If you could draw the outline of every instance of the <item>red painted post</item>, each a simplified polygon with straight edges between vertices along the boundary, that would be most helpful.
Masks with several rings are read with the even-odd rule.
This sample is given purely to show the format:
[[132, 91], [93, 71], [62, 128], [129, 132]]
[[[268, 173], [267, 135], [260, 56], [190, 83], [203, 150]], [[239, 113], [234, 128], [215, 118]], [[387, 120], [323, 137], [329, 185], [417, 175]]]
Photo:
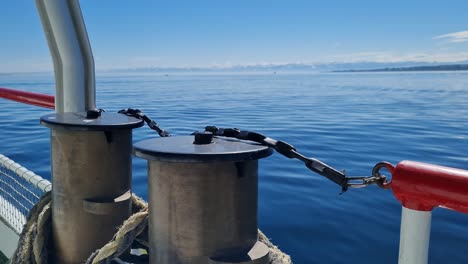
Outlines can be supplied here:
[[0, 98], [8, 99], [11, 100], [27, 104], [53, 109], [55, 108], [55, 101], [54, 96], [50, 95], [29, 92], [0, 87]]
[[410, 161], [402, 161], [396, 167], [391, 170], [392, 174], [392, 180], [391, 185], [394, 195], [402, 204], [402, 214], [400, 243], [399, 264], [426, 264], [428, 261], [428, 254], [432, 209], [436, 207], [441, 207], [464, 213], [468, 213], [468, 171], [464, 170]]

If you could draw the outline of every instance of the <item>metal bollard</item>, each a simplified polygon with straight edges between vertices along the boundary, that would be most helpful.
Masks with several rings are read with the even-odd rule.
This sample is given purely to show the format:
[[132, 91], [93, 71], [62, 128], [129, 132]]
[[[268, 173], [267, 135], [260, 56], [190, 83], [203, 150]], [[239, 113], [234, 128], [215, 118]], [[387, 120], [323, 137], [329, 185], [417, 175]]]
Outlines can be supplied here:
[[269, 248], [258, 240], [257, 210], [258, 182], [258, 159], [271, 155], [272, 150], [262, 145], [225, 138], [212, 138], [212, 134], [202, 133], [193, 137], [189, 136], [152, 139], [139, 142], [134, 145], [134, 155], [148, 160], [149, 229], [150, 255], [150, 263], [167, 264], [190, 264], [251, 263], [259, 264], [268, 263]]
[[141, 120], [120, 114], [104, 113], [100, 116], [87, 118], [87, 113], [57, 113], [41, 117], [41, 124], [51, 129], [52, 194], [52, 231], [54, 251], [52, 257], [53, 263], [83, 263], [90, 254], [110, 240], [117, 229], [131, 213], [131, 161], [132, 129], [143, 125]]

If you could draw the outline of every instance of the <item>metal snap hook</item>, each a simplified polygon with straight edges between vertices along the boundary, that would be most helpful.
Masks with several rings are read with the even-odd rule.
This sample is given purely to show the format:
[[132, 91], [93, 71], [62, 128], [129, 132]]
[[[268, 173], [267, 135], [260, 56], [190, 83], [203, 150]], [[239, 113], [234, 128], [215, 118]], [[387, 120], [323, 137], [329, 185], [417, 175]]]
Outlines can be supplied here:
[[392, 176], [394, 171], [394, 167], [391, 163], [387, 162], [379, 162], [373, 167], [372, 174], [373, 177], [379, 178], [379, 180], [375, 182], [380, 188], [385, 189], [391, 189], [391, 180], [389, 181], [386, 176], [381, 174], [380, 170], [384, 168], [388, 170]]

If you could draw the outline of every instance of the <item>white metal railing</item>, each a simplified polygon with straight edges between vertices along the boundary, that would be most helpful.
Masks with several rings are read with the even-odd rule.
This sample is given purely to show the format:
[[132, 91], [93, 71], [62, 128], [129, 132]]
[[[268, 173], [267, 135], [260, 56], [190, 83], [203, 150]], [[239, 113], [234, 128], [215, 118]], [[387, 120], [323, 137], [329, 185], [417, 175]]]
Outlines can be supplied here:
[[402, 161], [395, 167], [390, 165], [386, 166], [392, 175], [391, 188], [395, 197], [402, 203], [402, 210], [400, 244], [399, 264], [428, 264], [428, 255], [431, 225], [432, 210], [437, 207], [453, 210], [463, 213], [468, 213], [468, 170], [458, 169], [411, 161]]
[[41, 19], [46, 38], [48, 42], [54, 65], [56, 83], [55, 102], [55, 109], [57, 113], [66, 112], [83, 112], [95, 109], [95, 78], [94, 61], [86, 29], [78, 0], [36, 0], [37, 9]]
[[52, 186], [51, 182], [32, 172], [23, 167], [19, 164], [0, 153], [0, 220], [8, 225], [17, 233], [21, 233], [23, 226], [26, 222], [26, 217], [30, 210], [39, 200], [43, 193], [51, 190]]

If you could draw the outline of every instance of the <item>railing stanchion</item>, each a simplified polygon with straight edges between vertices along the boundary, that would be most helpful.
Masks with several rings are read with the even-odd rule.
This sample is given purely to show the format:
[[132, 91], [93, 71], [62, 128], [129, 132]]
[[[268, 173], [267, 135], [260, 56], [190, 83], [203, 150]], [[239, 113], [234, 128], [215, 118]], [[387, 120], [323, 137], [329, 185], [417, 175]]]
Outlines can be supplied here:
[[430, 235], [432, 210], [437, 207], [441, 207], [464, 213], [468, 213], [468, 171], [464, 170], [411, 161], [402, 161], [396, 167], [391, 170], [392, 175], [391, 188], [395, 197], [402, 203], [402, 214], [400, 243], [399, 264], [427, 264]]
[[429, 246], [432, 211], [420, 211], [407, 208], [403, 206], [402, 209], [400, 241], [399, 258], [399, 264], [426, 264], [428, 261], [428, 250]]
[[55, 109], [57, 113], [68, 112], [83, 112], [96, 109], [95, 96], [95, 82], [94, 61], [90, 44], [78, 0], [36, 0], [36, 5], [38, 10], [49, 47], [54, 65], [56, 85], [55, 102]]

